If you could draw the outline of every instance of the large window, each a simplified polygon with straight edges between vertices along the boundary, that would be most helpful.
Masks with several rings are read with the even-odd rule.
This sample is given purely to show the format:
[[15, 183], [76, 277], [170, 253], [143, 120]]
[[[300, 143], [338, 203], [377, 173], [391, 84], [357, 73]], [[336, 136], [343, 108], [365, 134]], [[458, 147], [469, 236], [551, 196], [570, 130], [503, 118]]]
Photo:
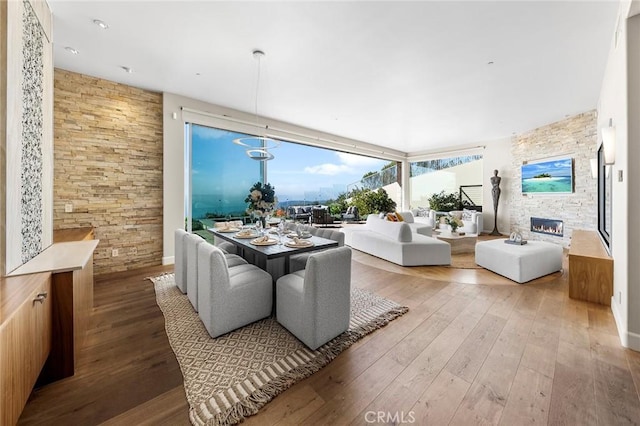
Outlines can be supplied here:
[[442, 192], [460, 195], [462, 190], [463, 205], [480, 210], [483, 203], [482, 179], [483, 166], [482, 155], [461, 156], [415, 162], [410, 163], [410, 208], [429, 207], [428, 199], [433, 195]]
[[186, 157], [190, 163], [186, 165], [186, 200], [185, 205], [187, 224], [208, 226], [217, 219], [232, 218], [247, 218], [245, 199], [251, 186], [258, 181], [267, 182], [274, 186], [279, 208], [286, 210], [290, 206], [317, 204], [326, 205], [347, 192], [348, 184], [381, 169], [390, 162], [385, 160], [283, 141], [279, 147], [271, 150], [275, 158], [267, 162], [253, 160], [247, 156], [243, 147], [232, 143], [233, 139], [250, 136], [245, 134], [193, 124], [186, 124]]
[[232, 143], [233, 139], [248, 136], [243, 134], [192, 124], [187, 124], [187, 130], [191, 147], [188, 188], [186, 193], [190, 198], [188, 215], [195, 219], [234, 217], [245, 217], [246, 204], [244, 200], [247, 195], [248, 190], [254, 183], [262, 180], [264, 163], [250, 159], [239, 146]]

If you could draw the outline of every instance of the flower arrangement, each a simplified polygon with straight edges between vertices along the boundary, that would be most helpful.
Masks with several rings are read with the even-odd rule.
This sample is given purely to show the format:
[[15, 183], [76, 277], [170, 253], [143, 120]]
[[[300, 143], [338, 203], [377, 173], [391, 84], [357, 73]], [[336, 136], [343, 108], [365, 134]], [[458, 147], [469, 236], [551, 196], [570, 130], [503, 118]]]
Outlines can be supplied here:
[[262, 184], [261, 182], [257, 182], [249, 189], [249, 194], [244, 201], [249, 204], [247, 209], [247, 213], [256, 217], [261, 218], [265, 217], [271, 214], [277, 202], [277, 198], [275, 196], [275, 188], [268, 183]]
[[445, 223], [449, 225], [451, 228], [451, 232], [456, 232], [457, 228], [460, 227], [464, 226], [463, 222], [458, 218], [454, 216], [445, 216], [444, 219]]

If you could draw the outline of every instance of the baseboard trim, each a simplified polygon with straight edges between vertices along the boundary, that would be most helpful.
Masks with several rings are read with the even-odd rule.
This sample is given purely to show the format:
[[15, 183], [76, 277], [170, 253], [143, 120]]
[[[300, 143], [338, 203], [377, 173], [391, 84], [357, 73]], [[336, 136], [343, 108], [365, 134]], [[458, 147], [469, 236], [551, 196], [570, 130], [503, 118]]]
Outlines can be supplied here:
[[619, 336], [622, 346], [638, 351], [640, 351], [640, 334], [632, 333], [627, 330], [627, 324], [625, 323], [619, 310], [618, 304], [614, 296], [611, 299], [611, 308], [617, 328]]
[[635, 333], [631, 332], [627, 332], [628, 336], [628, 348], [640, 352], [640, 334]]
[[167, 257], [163, 257], [162, 260], [162, 265], [171, 265], [175, 263], [175, 256], [169, 256]]

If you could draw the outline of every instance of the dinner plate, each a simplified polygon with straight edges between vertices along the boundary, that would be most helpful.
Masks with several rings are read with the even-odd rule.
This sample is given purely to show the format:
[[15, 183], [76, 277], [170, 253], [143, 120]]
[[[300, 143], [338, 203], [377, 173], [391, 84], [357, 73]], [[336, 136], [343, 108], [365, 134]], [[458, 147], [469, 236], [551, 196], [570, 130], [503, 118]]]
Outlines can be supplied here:
[[260, 235], [253, 233], [247, 234], [243, 234], [237, 233], [236, 235], [235, 233], [235, 238], [242, 239], [252, 239], [257, 237]]
[[309, 241], [300, 241], [296, 243], [295, 241], [288, 241], [284, 244], [288, 247], [295, 248], [299, 248], [310, 247], [314, 245], [313, 242]]
[[236, 228], [217, 228], [216, 230], [219, 232], [224, 233], [229, 233], [238, 232], [242, 229]]
[[296, 238], [301, 238], [305, 239], [307, 238], [311, 238], [312, 235], [311, 234], [303, 236], [298, 236], [295, 234], [292, 234], [288, 235], [288, 238], [293, 238], [291, 239], [298, 237]]
[[252, 240], [250, 243], [254, 245], [261, 246], [266, 246], [271, 245], [278, 244], [278, 240], [272, 239], [267, 240], [269, 241], [260, 241]]

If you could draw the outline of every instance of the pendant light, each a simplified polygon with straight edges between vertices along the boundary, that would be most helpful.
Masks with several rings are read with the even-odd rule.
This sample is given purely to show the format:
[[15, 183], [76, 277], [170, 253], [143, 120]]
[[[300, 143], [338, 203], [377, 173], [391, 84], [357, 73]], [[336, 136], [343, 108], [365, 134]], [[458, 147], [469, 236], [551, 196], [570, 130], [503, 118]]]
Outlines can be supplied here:
[[[247, 137], [237, 138], [233, 140], [233, 143], [245, 147], [247, 156], [257, 161], [267, 161], [275, 158], [273, 154], [268, 150], [276, 148], [280, 145], [280, 141], [264, 136], [249, 136]], [[260, 81], [261, 60], [266, 54], [260, 50], [255, 50], [251, 53], [258, 63], [255, 100], [254, 106], [256, 125], [258, 125], [258, 100]]]

